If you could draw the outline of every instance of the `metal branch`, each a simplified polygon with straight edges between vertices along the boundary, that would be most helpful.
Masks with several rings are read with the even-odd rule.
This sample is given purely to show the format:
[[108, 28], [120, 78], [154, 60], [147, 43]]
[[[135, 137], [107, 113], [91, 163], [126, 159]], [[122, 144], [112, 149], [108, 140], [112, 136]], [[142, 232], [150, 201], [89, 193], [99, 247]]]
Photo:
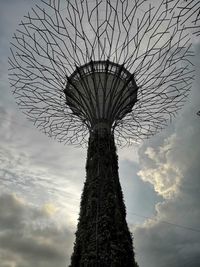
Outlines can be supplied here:
[[[191, 60], [193, 55], [191, 36], [197, 38], [200, 34], [200, 2], [195, 0], [186, 1], [180, 0], [162, 0], [159, 6], [155, 5], [155, 1], [135, 0], [99, 0], [91, 1], [87, 0], [63, 1], [59, 0], [51, 1], [43, 0], [41, 6], [36, 5], [24, 18], [15, 34], [11, 43], [11, 48], [9, 76], [11, 86], [17, 102], [24, 113], [43, 132], [61, 142], [73, 144], [83, 144], [87, 141], [87, 137], [94, 119], [93, 115], [96, 111], [100, 115], [102, 108], [104, 116], [112, 113], [112, 129], [115, 133], [116, 140], [118, 145], [128, 145], [142, 140], [156, 133], [166, 126], [185, 102], [194, 77], [194, 67]], [[124, 106], [130, 95], [125, 95], [121, 98], [119, 91], [122, 86], [113, 76], [122, 74], [116, 66], [121, 66], [133, 76], [138, 87], [137, 101], [128, 113], [121, 119], [119, 114], [124, 113]], [[79, 84], [73, 83], [72, 87], [77, 93], [71, 99], [70, 105], [66, 100], [66, 87], [74, 73], [81, 77], [81, 71], [89, 73]], [[93, 75], [94, 93], [89, 90], [91, 73], [88, 66], [94, 64], [91, 62], [98, 62], [99, 66], [104, 65], [105, 76]], [[103, 107], [94, 100], [99, 98], [99, 88], [102, 88]], [[116, 104], [110, 111], [106, 111], [105, 103], [113, 104], [114, 100]], [[83, 110], [76, 113], [73, 105], [82, 106]], [[107, 91], [106, 87], [108, 76], [112, 90]], [[112, 70], [107, 70], [107, 61], [111, 62]]]

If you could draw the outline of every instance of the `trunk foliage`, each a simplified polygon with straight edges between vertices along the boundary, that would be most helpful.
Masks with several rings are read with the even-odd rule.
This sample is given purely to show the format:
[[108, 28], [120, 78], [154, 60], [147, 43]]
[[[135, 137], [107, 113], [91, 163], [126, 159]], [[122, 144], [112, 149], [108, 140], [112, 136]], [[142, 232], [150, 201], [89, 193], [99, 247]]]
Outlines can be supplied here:
[[82, 195], [81, 202], [80, 214], [74, 247], [74, 251], [71, 258], [71, 263], [70, 267], [136, 267], [137, 263], [135, 262], [132, 241], [132, 237], [129, 231], [126, 221], [126, 211], [118, 174], [118, 159], [113, 135], [108, 133], [102, 135], [97, 133], [92, 133], [89, 139], [88, 153], [86, 167], [86, 179]]

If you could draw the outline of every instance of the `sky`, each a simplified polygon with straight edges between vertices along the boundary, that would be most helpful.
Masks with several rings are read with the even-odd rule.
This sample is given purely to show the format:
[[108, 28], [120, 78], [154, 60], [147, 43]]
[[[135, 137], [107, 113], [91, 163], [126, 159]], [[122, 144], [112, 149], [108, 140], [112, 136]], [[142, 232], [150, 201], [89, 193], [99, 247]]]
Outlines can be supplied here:
[[[56, 267], [68, 266], [72, 251], [79, 209], [79, 203], [85, 177], [85, 171], [86, 149], [61, 144], [39, 132], [25, 117], [18, 108], [12, 95], [8, 80], [8, 68], [9, 42], [21, 19], [39, 0], [0, 0], [1, 7], [0, 12], [0, 267]], [[196, 75], [190, 95], [184, 107], [170, 125], [160, 133], [143, 143], [128, 148], [118, 149], [120, 179], [127, 209], [127, 220], [130, 229], [133, 234], [136, 257], [140, 267], [195, 267], [200, 266], [200, 206], [199, 202], [200, 190], [200, 148], [199, 144], [200, 130], [200, 117], [195, 114], [200, 110], [200, 74], [200, 42], [195, 38], [194, 50], [196, 55], [193, 60], [196, 70]]]

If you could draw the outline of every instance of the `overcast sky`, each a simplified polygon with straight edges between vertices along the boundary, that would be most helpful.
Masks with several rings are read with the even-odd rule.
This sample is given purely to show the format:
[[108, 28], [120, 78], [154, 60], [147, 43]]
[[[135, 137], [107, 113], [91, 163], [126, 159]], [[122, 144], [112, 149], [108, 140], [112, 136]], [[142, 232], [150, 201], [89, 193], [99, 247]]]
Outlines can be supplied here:
[[[8, 82], [8, 70], [7, 58], [9, 54], [9, 44], [11, 37], [23, 15], [27, 13], [33, 5], [40, 2], [39, 0], [0, 0], [0, 162], [0, 267], [61, 267], [68, 266], [72, 250], [79, 209], [79, 202], [85, 176], [85, 168], [86, 150], [58, 143], [39, 132], [34, 127], [21, 113], [14, 101]], [[196, 39], [194, 64], [196, 65], [196, 76], [191, 93], [186, 104], [171, 125], [156, 136], [140, 145], [122, 149], [118, 149], [120, 170], [120, 178], [127, 208], [127, 220], [134, 237], [134, 244], [137, 261], [141, 267], [196, 267], [200, 266], [200, 206], [199, 202], [200, 190], [200, 147], [199, 143], [200, 135], [200, 118], [196, 114], [200, 107], [200, 45]]]

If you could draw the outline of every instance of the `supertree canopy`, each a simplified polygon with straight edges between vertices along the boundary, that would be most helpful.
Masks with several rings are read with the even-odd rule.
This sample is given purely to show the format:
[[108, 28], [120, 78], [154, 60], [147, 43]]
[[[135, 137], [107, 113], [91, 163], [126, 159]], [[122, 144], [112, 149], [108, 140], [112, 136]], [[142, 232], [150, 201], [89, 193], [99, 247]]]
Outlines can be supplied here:
[[9, 76], [11, 86], [17, 102], [24, 113], [38, 128], [48, 135], [69, 144], [84, 144], [88, 142], [88, 151], [86, 167], [86, 179], [81, 201], [81, 208], [71, 266], [96, 267], [133, 267], [138, 265], [135, 261], [131, 236], [126, 221], [126, 212], [121, 188], [118, 175], [118, 163], [115, 144], [120, 145], [128, 145], [142, 140], [158, 132], [174, 117], [185, 101], [191, 87], [194, 76], [194, 70], [191, 58], [194, 54], [192, 48], [192, 43], [200, 34], [200, 1], [172, 0], [53, 0], [45, 0], [41, 6], [36, 5], [21, 22], [11, 42], [11, 50]]
[[[200, 28], [199, 1], [165, 0], [161, 1], [131, 0], [83, 0], [79, 1], [59, 0], [43, 1], [43, 7], [37, 6], [21, 21], [20, 25], [13, 38], [11, 51], [12, 55], [9, 60], [10, 66], [10, 83], [17, 101], [23, 111], [34, 124], [45, 133], [61, 141], [74, 144], [82, 144], [87, 141], [88, 132], [92, 130], [96, 119], [106, 120], [107, 114], [118, 145], [130, 144], [148, 137], [154, 134], [164, 127], [180, 108], [184, 102], [192, 83], [193, 77], [193, 67], [190, 60], [192, 55], [191, 43], [192, 33], [196, 36], [200, 34]], [[100, 112], [99, 117], [93, 114]]]

